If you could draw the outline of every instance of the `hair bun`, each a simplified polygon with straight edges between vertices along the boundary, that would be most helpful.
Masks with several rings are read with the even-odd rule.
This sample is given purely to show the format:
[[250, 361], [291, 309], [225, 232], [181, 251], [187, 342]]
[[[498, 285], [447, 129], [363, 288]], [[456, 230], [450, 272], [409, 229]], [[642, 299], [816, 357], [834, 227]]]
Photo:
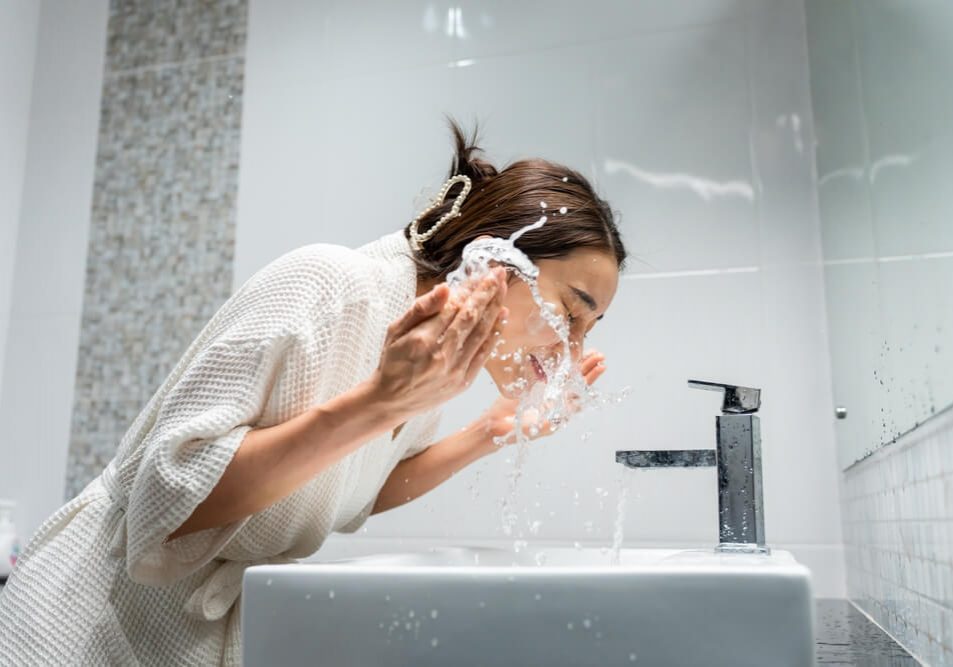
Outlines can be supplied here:
[[475, 182], [487, 179], [497, 175], [498, 171], [489, 161], [474, 156], [474, 153], [483, 152], [482, 148], [477, 145], [478, 127], [475, 123], [472, 139], [468, 142], [460, 126], [452, 118], [448, 117], [448, 121], [453, 136], [455, 148], [454, 158], [447, 178], [460, 174], [470, 177], [471, 181]]

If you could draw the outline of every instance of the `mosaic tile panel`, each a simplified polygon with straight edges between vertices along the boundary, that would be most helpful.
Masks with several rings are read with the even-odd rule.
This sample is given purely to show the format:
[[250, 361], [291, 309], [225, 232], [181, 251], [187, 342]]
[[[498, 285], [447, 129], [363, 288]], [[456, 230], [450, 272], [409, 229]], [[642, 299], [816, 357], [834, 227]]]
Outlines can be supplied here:
[[953, 408], [933, 419], [903, 440], [882, 450], [845, 471], [842, 497], [845, 547], [849, 597], [918, 657], [934, 667], [953, 666]]
[[244, 52], [246, 34], [247, 0], [111, 0], [107, 50], [106, 71], [110, 73], [141, 67], [216, 57], [229, 57]]
[[[73, 498], [113, 457], [122, 435], [207, 321], [231, 293], [244, 59], [245, 2], [133, 2], [113, 1], [108, 29], [109, 49], [103, 90], [70, 448], [64, 499]], [[142, 67], [150, 63], [166, 63], [164, 67]]]

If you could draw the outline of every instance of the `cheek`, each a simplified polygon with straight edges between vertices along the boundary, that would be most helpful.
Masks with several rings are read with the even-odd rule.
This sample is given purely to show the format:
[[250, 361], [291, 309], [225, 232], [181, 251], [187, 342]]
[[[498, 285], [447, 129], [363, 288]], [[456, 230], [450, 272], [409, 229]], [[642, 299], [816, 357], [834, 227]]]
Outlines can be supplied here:
[[515, 315], [511, 312], [501, 331], [505, 342], [501, 345], [510, 351], [520, 347], [527, 349], [543, 347], [558, 341], [558, 336], [539, 314], [538, 309], [528, 312], [522, 312]]
[[533, 300], [528, 288], [522, 284], [510, 286], [504, 303], [510, 311], [503, 329], [503, 335], [505, 339], [505, 347], [510, 350], [520, 346], [526, 348], [544, 346], [558, 340], [558, 336], [541, 315], [539, 308]]

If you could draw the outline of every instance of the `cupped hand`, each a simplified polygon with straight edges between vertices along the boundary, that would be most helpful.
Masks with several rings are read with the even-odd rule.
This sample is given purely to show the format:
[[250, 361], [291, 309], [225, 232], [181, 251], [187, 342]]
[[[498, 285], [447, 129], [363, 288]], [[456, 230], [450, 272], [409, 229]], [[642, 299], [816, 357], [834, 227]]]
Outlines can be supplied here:
[[[506, 437], [503, 444], [514, 444], [516, 440], [514, 431], [516, 410], [519, 404], [519, 399], [500, 396], [483, 414], [482, 419], [487, 433], [493, 437]], [[606, 371], [605, 355], [594, 349], [586, 352], [579, 362], [579, 370], [587, 385], [591, 385]], [[535, 440], [544, 436], [551, 435], [554, 431], [548, 419], [538, 422], [533, 414], [524, 413], [522, 427], [523, 432], [527, 440]], [[578, 397], [570, 397], [569, 402], [571, 415], [579, 411]]]
[[413, 306], [399, 319], [389, 325], [378, 368], [371, 379], [383, 401], [393, 404], [402, 414], [414, 415], [447, 401], [470, 385], [490, 354], [494, 340], [493, 332], [498, 330], [508, 311], [503, 305], [507, 287], [505, 272], [502, 268], [495, 268], [487, 276], [467, 282], [452, 295], [446, 283], [441, 283], [417, 299]]

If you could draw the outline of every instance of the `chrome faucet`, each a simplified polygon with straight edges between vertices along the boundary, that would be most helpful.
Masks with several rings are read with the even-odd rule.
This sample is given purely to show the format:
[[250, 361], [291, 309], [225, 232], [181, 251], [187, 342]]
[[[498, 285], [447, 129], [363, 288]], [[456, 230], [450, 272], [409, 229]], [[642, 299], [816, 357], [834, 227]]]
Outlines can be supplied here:
[[638, 450], [616, 451], [616, 461], [632, 468], [687, 467], [715, 466], [717, 470], [719, 503], [719, 531], [720, 541], [716, 551], [770, 554], [770, 548], [764, 544], [760, 425], [758, 416], [754, 414], [760, 407], [760, 389], [689, 379], [688, 387], [723, 392], [722, 415], [716, 417], [716, 449], [662, 450]]

